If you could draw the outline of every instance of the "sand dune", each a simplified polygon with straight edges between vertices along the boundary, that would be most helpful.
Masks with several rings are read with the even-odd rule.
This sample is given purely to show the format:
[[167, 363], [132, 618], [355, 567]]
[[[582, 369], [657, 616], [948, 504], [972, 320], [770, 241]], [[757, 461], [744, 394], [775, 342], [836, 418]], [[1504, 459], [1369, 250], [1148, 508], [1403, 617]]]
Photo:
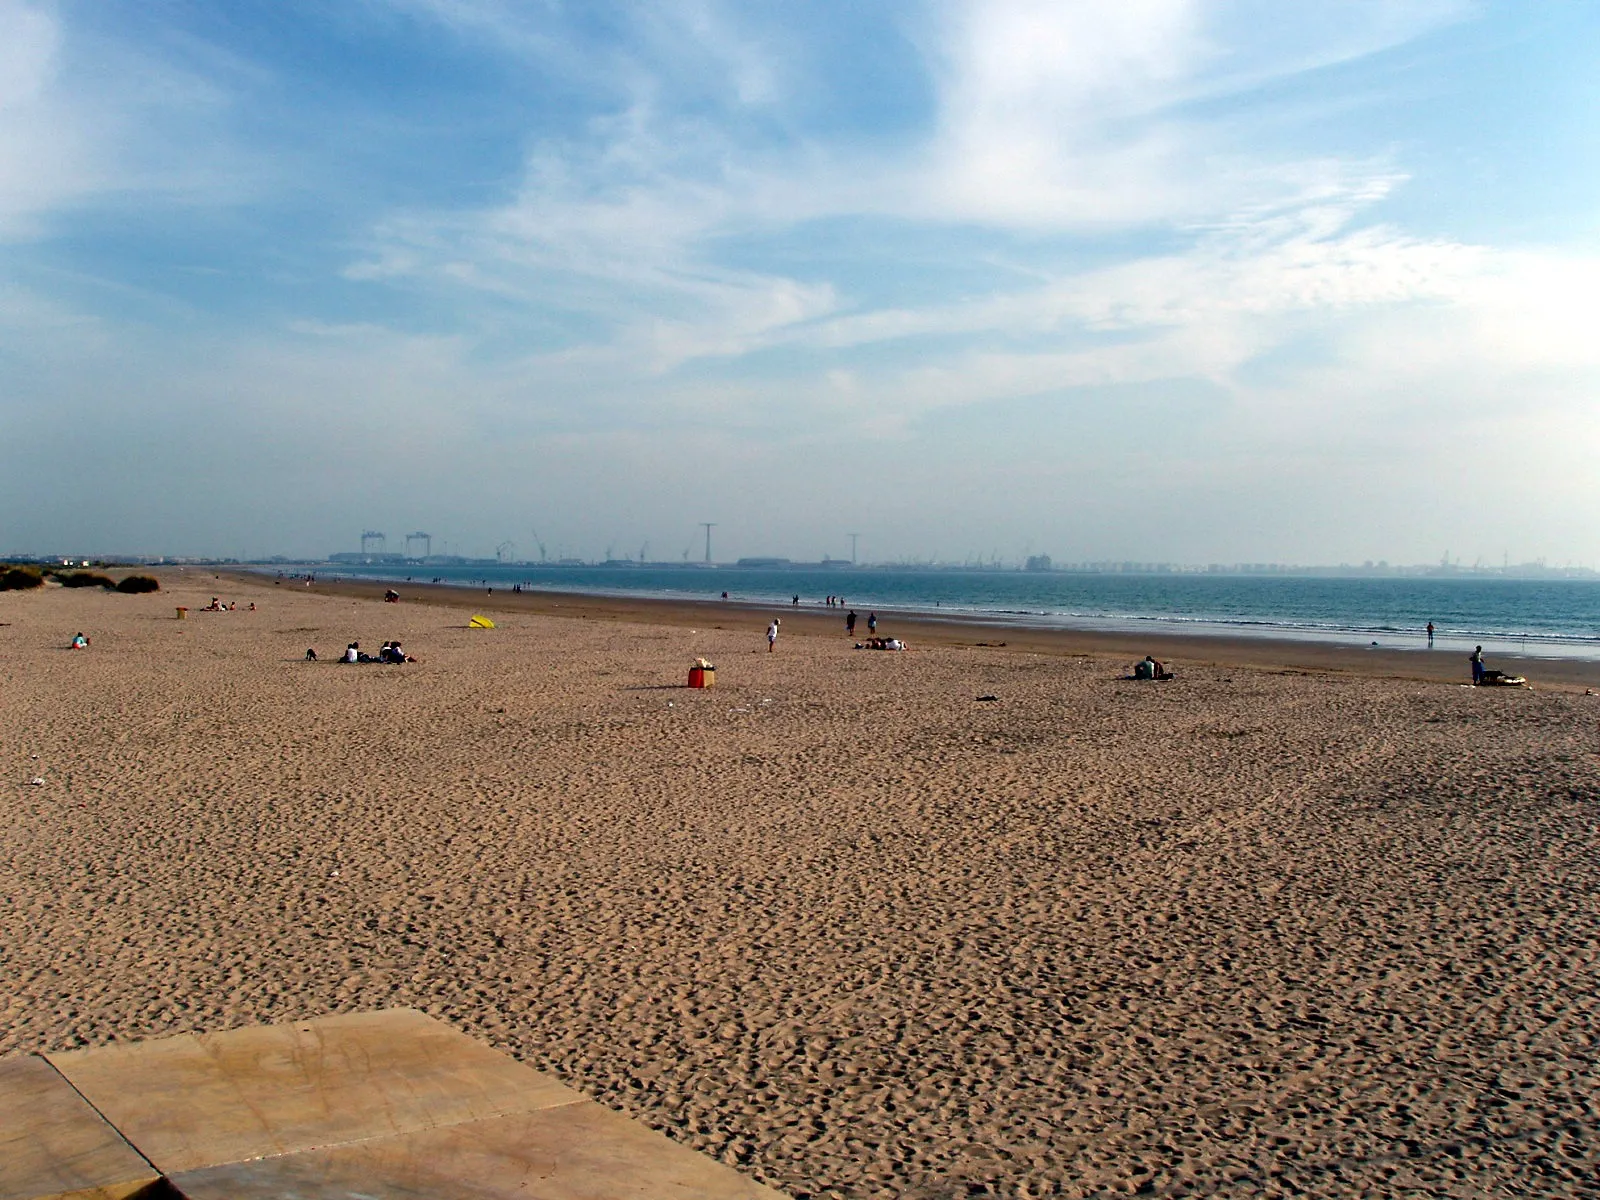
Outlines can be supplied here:
[[[1124, 660], [945, 645], [899, 654], [853, 652], [842, 637], [790, 633], [767, 655], [763, 612], [728, 613], [715, 629], [502, 612], [494, 631], [467, 630], [462, 611], [169, 574], [156, 597], [60, 591], [0, 594], [0, 914], [0, 1054], [402, 1004], [423, 1008], [795, 1196], [1158, 1195], [1589, 1195], [1600, 1172], [1596, 1020], [1600, 997], [1600, 697], [1186, 664], [1172, 685], [1123, 682]], [[304, 663], [300, 656], [396, 637], [424, 661], [404, 669]], [[172, 617], [222, 589], [260, 611]], [[701, 653], [720, 667], [714, 691], [676, 687]], [[80, 627], [95, 640], [86, 653], [63, 649]]]

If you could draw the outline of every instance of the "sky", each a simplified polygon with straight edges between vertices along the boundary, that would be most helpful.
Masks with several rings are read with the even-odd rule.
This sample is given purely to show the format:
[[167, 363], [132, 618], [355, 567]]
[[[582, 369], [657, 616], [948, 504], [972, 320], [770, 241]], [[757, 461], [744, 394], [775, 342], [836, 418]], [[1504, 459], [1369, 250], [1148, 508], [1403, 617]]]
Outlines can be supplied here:
[[787, 4], [525, 0], [0, 1], [0, 552], [310, 557], [359, 548], [362, 530], [432, 533], [435, 553], [700, 558], [703, 521], [715, 522], [713, 556], [848, 557], [855, 532], [861, 561], [1007, 559], [1251, 562], [1600, 561], [1600, 6], [1582, 1], [1254, 0], [798, 0]]

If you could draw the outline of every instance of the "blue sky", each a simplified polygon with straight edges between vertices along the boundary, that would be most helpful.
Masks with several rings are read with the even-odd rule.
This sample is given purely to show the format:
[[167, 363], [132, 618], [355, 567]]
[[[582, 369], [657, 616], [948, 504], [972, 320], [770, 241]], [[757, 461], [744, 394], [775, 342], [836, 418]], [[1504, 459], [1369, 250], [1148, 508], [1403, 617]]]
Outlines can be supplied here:
[[1600, 7], [1584, 3], [1203, 3], [1181, 0], [619, 5], [453, 0], [101, 4], [0, 1], [0, 551], [311, 554], [354, 548], [361, 529], [429, 530], [453, 552], [488, 554], [505, 539], [588, 557], [623, 551], [675, 559], [717, 520], [719, 554], [845, 555], [857, 530], [863, 558], [1003, 556], [1191, 561], [1523, 560], [1600, 563], [1600, 340], [1593, 331], [1600, 277]]

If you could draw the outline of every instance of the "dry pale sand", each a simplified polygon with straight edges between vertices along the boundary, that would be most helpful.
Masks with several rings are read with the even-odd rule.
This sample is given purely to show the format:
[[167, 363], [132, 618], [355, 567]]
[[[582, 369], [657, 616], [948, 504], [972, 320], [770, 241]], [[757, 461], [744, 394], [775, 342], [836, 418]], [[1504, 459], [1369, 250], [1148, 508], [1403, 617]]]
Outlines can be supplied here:
[[[508, 613], [496, 631], [466, 630], [462, 610], [226, 582], [189, 572], [152, 598], [65, 591], [0, 594], [0, 1054], [405, 1004], [421, 1007], [795, 1196], [1103, 1195], [1600, 1195], [1596, 983], [1600, 981], [1600, 697], [1184, 663], [1170, 686], [1119, 681], [1127, 660], [945, 645], [898, 655], [850, 651], [842, 636], [788, 635], [767, 655], [763, 612], [714, 613], [723, 629]], [[301, 662], [308, 644], [328, 654], [398, 636], [423, 662], [402, 669]], [[719, 663], [715, 691], [676, 688], [696, 653]], [[223, 589], [260, 612], [172, 614]], [[87, 653], [63, 649], [80, 627], [95, 639]]]

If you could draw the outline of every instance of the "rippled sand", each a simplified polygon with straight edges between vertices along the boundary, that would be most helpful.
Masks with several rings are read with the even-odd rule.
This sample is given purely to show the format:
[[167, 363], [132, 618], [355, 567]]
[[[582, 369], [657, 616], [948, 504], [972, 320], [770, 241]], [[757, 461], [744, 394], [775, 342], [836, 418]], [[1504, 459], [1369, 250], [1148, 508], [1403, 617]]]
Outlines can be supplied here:
[[[1140, 1188], [1183, 1195], [1592, 1195], [1599, 1172], [1597, 1015], [1600, 1004], [1600, 697], [1184, 664], [1168, 686], [1120, 681], [1125, 661], [951, 645], [899, 654], [853, 652], [841, 636], [784, 636], [768, 655], [763, 612], [719, 614], [723, 630], [501, 613], [496, 631], [467, 630], [463, 611], [172, 575], [164, 594], [0, 593], [0, 1054], [405, 1004], [425, 1009], [795, 1196], [1101, 1195]], [[301, 662], [311, 644], [328, 658], [357, 636], [366, 648], [399, 636], [422, 663], [397, 669]], [[172, 617], [222, 591], [261, 610]], [[719, 664], [714, 691], [677, 687], [699, 653]], [[80, 627], [95, 641], [87, 653], [63, 649]]]

